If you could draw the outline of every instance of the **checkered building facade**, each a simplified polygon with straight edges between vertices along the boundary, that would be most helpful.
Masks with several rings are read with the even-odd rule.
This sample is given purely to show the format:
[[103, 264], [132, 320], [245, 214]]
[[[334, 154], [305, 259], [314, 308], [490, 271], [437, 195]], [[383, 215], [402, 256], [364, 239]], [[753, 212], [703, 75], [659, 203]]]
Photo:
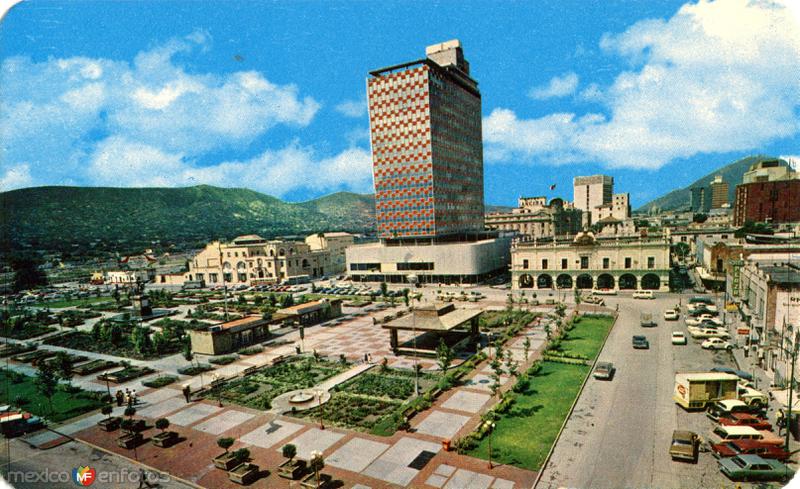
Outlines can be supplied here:
[[455, 67], [441, 67], [431, 60], [423, 60], [395, 71], [378, 74], [368, 79], [367, 87], [369, 108], [378, 236], [383, 239], [402, 238], [429, 238], [483, 231], [483, 173], [480, 94], [474, 81]]

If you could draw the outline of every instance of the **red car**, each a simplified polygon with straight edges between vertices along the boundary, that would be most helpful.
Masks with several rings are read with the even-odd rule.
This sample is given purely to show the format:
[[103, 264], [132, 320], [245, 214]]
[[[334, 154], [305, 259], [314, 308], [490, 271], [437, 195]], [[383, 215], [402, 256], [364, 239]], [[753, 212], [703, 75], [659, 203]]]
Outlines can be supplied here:
[[730, 426], [750, 426], [757, 430], [771, 430], [771, 424], [765, 420], [748, 413], [736, 412], [727, 415], [719, 419], [719, 424]]
[[774, 459], [784, 461], [788, 459], [791, 453], [786, 451], [781, 447], [769, 444], [756, 440], [735, 440], [719, 444], [712, 444], [711, 446], [714, 456], [719, 458], [732, 457], [738, 455], [757, 455], [763, 458]]

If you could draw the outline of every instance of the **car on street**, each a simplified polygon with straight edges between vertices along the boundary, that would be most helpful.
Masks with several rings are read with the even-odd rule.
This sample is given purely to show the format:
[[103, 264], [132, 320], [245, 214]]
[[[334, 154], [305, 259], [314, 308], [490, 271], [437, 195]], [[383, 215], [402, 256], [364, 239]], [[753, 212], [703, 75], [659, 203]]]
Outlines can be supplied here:
[[687, 329], [692, 337], [696, 339], [706, 339], [715, 338], [726, 339], [730, 338], [730, 334], [726, 331], [720, 328], [707, 328], [691, 327], [690, 325]]
[[729, 342], [722, 339], [723, 338], [714, 337], [706, 340], [701, 344], [701, 348], [705, 349], [714, 350], [725, 350], [729, 351], [733, 350], [734, 346]]
[[676, 310], [672, 309], [668, 309], [664, 311], [663, 318], [666, 320], [678, 320], [679, 316], [679, 314]]
[[703, 323], [712, 323], [718, 325], [723, 325], [722, 321], [716, 317], [706, 313], [699, 316], [685, 319], [686, 324], [694, 326], [699, 325]]
[[748, 381], [754, 380], [752, 374], [742, 370], [738, 370], [733, 368], [721, 366], [715, 366], [710, 369], [710, 371], [715, 372], [730, 373], [736, 375], [742, 379]]
[[773, 459], [766, 459], [756, 455], [738, 455], [733, 457], [718, 459], [718, 465], [722, 473], [732, 480], [737, 481], [781, 481], [788, 480], [794, 475], [794, 471], [780, 461]]
[[750, 426], [759, 430], [771, 430], [772, 426], [767, 420], [760, 418], [748, 413], [731, 413], [731, 414], [724, 416], [719, 419], [719, 423], [722, 425], [735, 426]]
[[632, 297], [635, 299], [655, 299], [655, 296], [652, 290], [636, 290], [635, 292], [634, 290]]
[[753, 409], [746, 403], [737, 399], [728, 399], [726, 400], [717, 401], [708, 405], [706, 415], [711, 419], [716, 422], [722, 417], [735, 413], [751, 413], [752, 415]]
[[694, 432], [682, 430], [673, 431], [672, 439], [669, 450], [669, 454], [673, 460], [686, 460], [697, 464], [700, 441], [699, 443], [699, 436]]
[[602, 306], [606, 303], [605, 302], [603, 298], [594, 296], [595, 295], [591, 295], [582, 300], [586, 303], [598, 305]]
[[740, 384], [739, 389], [738, 398], [749, 406], [758, 408], [767, 406], [768, 402], [767, 395], [751, 387]]
[[687, 343], [687, 339], [686, 335], [682, 332], [678, 331], [673, 331], [672, 336], [672, 340], [671, 340], [673, 345], [686, 345]]
[[596, 295], [617, 295], [617, 291], [613, 289], [609, 288], [603, 288], [599, 289], [592, 289], [591, 294]]
[[613, 363], [609, 362], [598, 362], [595, 367], [593, 374], [594, 378], [600, 380], [611, 380], [614, 374], [615, 369]]
[[649, 349], [649, 342], [645, 336], [641, 335], [632, 335], [632, 345], [634, 349]]
[[715, 457], [720, 458], [731, 457], [739, 455], [757, 455], [766, 459], [774, 459], [784, 461], [790, 457], [791, 453], [786, 451], [783, 447], [767, 444], [754, 440], [738, 440], [720, 444], [711, 444], [712, 453]]

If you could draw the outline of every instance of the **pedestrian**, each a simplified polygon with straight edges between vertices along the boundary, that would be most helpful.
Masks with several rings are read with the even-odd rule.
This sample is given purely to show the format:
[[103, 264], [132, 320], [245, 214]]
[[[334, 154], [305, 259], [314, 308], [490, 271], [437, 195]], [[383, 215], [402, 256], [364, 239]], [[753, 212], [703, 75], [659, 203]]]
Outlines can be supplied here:
[[124, 401], [124, 395], [121, 390], [117, 390], [116, 393], [115, 397], [116, 397], [117, 406], [120, 407], [123, 405]]
[[778, 428], [778, 435], [781, 436], [782, 432], [785, 427], [785, 414], [782, 407], [777, 411], [776, 416], [776, 424]]
[[132, 400], [132, 404], [135, 405], [138, 403], [138, 400], [135, 388], [131, 393]]

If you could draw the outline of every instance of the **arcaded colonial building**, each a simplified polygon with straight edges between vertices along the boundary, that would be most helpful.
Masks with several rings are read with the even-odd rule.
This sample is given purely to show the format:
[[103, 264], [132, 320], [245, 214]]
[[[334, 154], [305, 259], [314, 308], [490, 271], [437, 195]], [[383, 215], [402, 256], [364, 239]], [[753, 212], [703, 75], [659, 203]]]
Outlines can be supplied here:
[[221, 285], [225, 284], [230, 285], [237, 284], [254, 285], [274, 283], [293, 278], [307, 277], [311, 278], [321, 276], [327, 273], [331, 265], [330, 253], [326, 250], [312, 250], [307, 243], [281, 240], [267, 240], [256, 235], [237, 236], [231, 243], [212, 242], [189, 261], [189, 270], [185, 278], [191, 282], [201, 282], [208, 286]]
[[631, 290], [636, 289], [669, 290], [670, 248], [669, 239], [666, 235], [597, 237], [591, 232], [582, 232], [572, 239], [529, 240], [516, 242], [512, 247], [512, 287], [516, 292], [528, 289], [598, 289]]

